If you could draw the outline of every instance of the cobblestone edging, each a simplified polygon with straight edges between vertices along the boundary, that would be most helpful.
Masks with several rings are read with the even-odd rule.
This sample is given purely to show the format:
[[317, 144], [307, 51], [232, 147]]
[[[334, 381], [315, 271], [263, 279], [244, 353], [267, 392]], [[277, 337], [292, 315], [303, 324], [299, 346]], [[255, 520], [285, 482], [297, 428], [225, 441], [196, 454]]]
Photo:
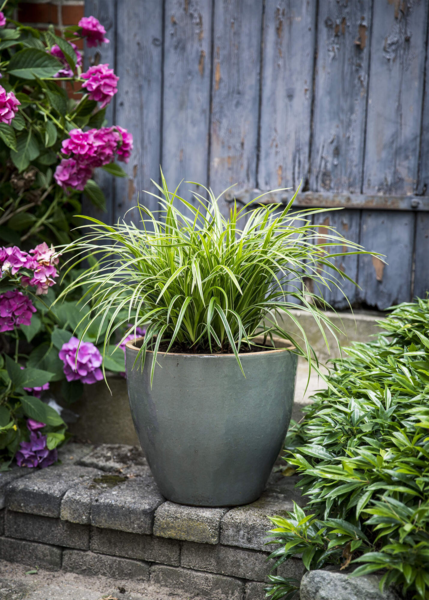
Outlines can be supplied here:
[[[158, 490], [142, 453], [131, 446], [105, 445], [95, 448], [71, 443], [62, 453], [62, 465], [35, 472], [17, 468], [0, 476], [0, 559], [52, 570], [63, 570], [85, 575], [101, 575], [115, 578], [143, 580], [201, 597], [234, 600], [255, 600], [264, 598], [264, 588], [271, 565], [267, 558], [266, 533], [271, 524], [267, 516], [280, 515], [292, 509], [292, 500], [302, 504], [302, 499], [294, 488], [295, 480], [273, 474], [261, 499], [251, 505], [229, 509], [215, 509], [184, 506], [165, 501]], [[300, 560], [289, 560], [278, 568], [277, 574], [301, 578], [304, 569]]]

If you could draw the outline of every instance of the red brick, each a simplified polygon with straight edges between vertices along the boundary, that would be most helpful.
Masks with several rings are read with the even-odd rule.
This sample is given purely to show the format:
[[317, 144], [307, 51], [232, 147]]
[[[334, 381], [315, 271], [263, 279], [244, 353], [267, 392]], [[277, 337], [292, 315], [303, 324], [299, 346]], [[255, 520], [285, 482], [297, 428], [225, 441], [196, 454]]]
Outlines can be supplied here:
[[80, 19], [84, 17], [84, 5], [63, 5], [62, 8], [62, 21], [63, 25], [67, 26], [72, 25], [77, 25]]
[[77, 92], [82, 89], [81, 88], [81, 82], [75, 82], [72, 87], [71, 82], [66, 82], [66, 90], [69, 96], [70, 97], [76, 100], [80, 100], [82, 98], [82, 94]]
[[48, 3], [43, 4], [21, 3], [18, 8], [18, 21], [25, 23], [41, 23], [58, 24], [58, 6], [54, 4]]

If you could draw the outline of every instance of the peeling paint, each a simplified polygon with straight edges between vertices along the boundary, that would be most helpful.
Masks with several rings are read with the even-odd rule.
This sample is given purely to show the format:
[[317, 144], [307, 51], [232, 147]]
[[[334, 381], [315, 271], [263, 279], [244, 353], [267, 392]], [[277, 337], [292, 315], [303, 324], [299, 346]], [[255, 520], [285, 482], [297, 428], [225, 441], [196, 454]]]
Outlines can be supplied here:
[[182, 162], [183, 160], [184, 151], [183, 148], [182, 148], [179, 153], [179, 161]]
[[384, 269], [386, 265], [385, 264], [382, 260], [377, 257], [372, 256], [372, 263], [375, 271], [377, 282], [382, 282], [383, 281], [383, 277]]
[[189, 0], [185, 0], [184, 3], [184, 9], [186, 14], [188, 13], [189, 5]]
[[170, 18], [170, 20], [172, 24], [176, 24], [177, 22], [173, 14]]
[[279, 165], [277, 169], [277, 178], [278, 186], [281, 186], [282, 182], [282, 165]]
[[204, 74], [204, 70], [205, 58], [206, 54], [204, 50], [201, 50], [198, 68], [200, 75], [203, 76]]
[[220, 61], [216, 63], [215, 72], [215, 91], [218, 91], [221, 77]]
[[128, 179], [128, 201], [131, 202], [136, 191], [136, 188], [133, 179]]
[[364, 24], [360, 24], [358, 28], [358, 38], [355, 42], [355, 45], [361, 46], [360, 47], [362, 51], [366, 46], [367, 40], [367, 26]]
[[136, 163], [133, 167], [133, 178], [135, 179], [137, 176], [138, 170], [138, 166]]

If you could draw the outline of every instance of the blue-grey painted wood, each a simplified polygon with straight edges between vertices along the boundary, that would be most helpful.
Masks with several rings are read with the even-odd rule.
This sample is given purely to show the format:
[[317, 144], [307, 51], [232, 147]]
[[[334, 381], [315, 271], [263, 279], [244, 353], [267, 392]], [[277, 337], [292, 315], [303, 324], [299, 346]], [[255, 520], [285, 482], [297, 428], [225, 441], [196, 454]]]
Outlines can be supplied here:
[[[211, 70], [212, 0], [166, 0], [165, 9], [164, 80], [163, 113], [162, 165], [168, 185], [174, 189], [182, 180], [191, 180], [207, 186], [208, 166]], [[180, 191], [187, 200], [192, 200], [192, 195], [187, 191], [195, 188], [183, 182]], [[198, 193], [206, 195], [202, 188], [197, 188]]]
[[[256, 187], [256, 174], [259, 110], [259, 85], [261, 54], [261, 40], [263, 0], [244, 0], [240, 2], [233, 0], [215, 0], [214, 15], [214, 38], [213, 42], [214, 64], [212, 79], [212, 103], [209, 183], [216, 193], [220, 193], [230, 185], [237, 183], [237, 189], [241, 187]], [[225, 214], [229, 213], [230, 205], [222, 202], [221, 207]]]
[[[152, 210], [156, 210], [158, 206], [157, 200], [142, 191], [157, 192], [150, 179], [159, 181], [159, 170], [161, 154], [161, 106], [162, 72], [163, 20], [163, 4], [158, 0], [140, 0], [136, 2], [121, 2], [117, 12], [116, 31], [116, 55], [117, 73], [120, 77], [116, 102], [116, 124], [129, 130], [134, 135], [134, 149], [128, 165], [123, 166], [129, 177], [116, 180], [116, 217], [122, 216], [139, 202]], [[138, 210], [133, 210], [127, 218], [140, 223]]]
[[[342, 210], [340, 211], [332, 211], [321, 213], [314, 215], [313, 220], [314, 225], [318, 225], [318, 243], [324, 244], [324, 235], [335, 235], [342, 236], [348, 240], [355, 243], [359, 243], [361, 219], [361, 210]], [[330, 277], [332, 282], [328, 285], [330, 289], [322, 288], [322, 295], [327, 302], [336, 308], [341, 309], [349, 308], [349, 304], [355, 304], [358, 298], [358, 290], [357, 286], [347, 280], [343, 279], [332, 270], [327, 269], [327, 273]], [[358, 256], [352, 254], [347, 257], [340, 257], [332, 259], [332, 263], [339, 269], [350, 277], [356, 282], [358, 277]], [[347, 250], [347, 246], [343, 244], [338, 240], [338, 249], [332, 249], [331, 253], [338, 251], [342, 252]], [[329, 230], [329, 227], [333, 227], [335, 231]]]
[[357, 0], [353, 2], [332, 0], [319, 1], [317, 39], [317, 53], [311, 161], [310, 187], [312, 191], [337, 191], [348, 190], [353, 193], [360, 193], [361, 189], [368, 81], [368, 72], [372, 6], [372, 0]]
[[361, 233], [361, 243], [367, 251], [374, 251], [385, 255], [386, 265], [378, 257], [364, 256], [359, 256], [359, 265], [358, 282], [361, 288], [361, 299], [365, 304], [382, 310], [400, 302], [409, 301], [411, 297], [412, 263], [415, 214], [404, 212], [387, 213], [382, 211], [375, 211], [363, 210], [362, 214]]
[[420, 137], [419, 175], [417, 185], [417, 190], [419, 194], [429, 195], [429, 25], [426, 40], [426, 56], [425, 79], [424, 99]]
[[364, 179], [363, 193], [412, 194], [416, 183], [423, 95], [426, 38], [429, 2], [423, 1], [402, 3], [378, 0], [374, 2], [370, 65], [370, 75], [365, 154]]
[[416, 215], [416, 227], [415, 250], [415, 263], [414, 274], [413, 297], [427, 298], [426, 297], [429, 290], [429, 262], [428, 258], [429, 250], [429, 213], [421, 213]]
[[263, 59], [261, 89], [260, 153], [258, 173], [258, 188], [265, 190], [269, 190], [281, 187], [291, 187], [295, 190], [301, 179], [306, 180], [308, 176], [308, 168], [310, 137], [311, 106], [313, 91], [313, 77], [316, 18], [316, 2], [312, 0], [282, 0], [278, 2], [266, 2], [263, 37]]
[[[110, 44], [104, 44], [99, 47], [93, 48], [88, 48], [85, 44], [84, 57], [84, 69], [86, 70], [94, 64], [108, 64], [110, 68], [116, 70], [115, 58], [116, 12], [116, 0], [86, 0], [85, 5], [85, 16], [93, 16], [97, 18], [106, 29], [106, 36], [109, 40]], [[94, 207], [87, 198], [83, 198], [83, 210], [84, 214], [97, 218], [107, 223], [111, 224], [114, 219], [115, 206], [114, 195], [114, 177], [100, 169], [96, 169], [94, 173], [94, 178], [97, 182], [103, 191], [106, 199], [106, 205], [107, 213]], [[108, 127], [115, 123], [115, 111], [116, 99], [114, 96], [112, 100], [107, 106], [106, 111], [106, 119]]]

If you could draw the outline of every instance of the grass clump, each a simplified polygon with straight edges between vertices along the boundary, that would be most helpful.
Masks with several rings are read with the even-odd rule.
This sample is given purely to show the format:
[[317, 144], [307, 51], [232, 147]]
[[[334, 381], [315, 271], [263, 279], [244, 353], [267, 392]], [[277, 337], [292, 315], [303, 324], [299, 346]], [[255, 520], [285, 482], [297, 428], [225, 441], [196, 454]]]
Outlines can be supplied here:
[[[275, 529], [271, 531], [272, 543], [282, 544], [272, 555], [278, 564], [301, 552], [305, 567], [310, 570], [319, 569], [328, 564], [335, 564], [344, 569], [350, 565], [358, 568], [352, 573], [356, 576], [381, 571], [380, 588], [393, 584], [400, 587], [404, 595], [420, 600], [429, 598], [429, 307], [427, 299], [395, 306], [388, 318], [379, 323], [383, 331], [374, 342], [356, 343], [344, 352], [349, 356], [334, 361], [328, 379], [331, 387], [315, 395], [313, 404], [305, 409], [305, 417], [289, 434], [286, 441], [286, 459], [302, 476], [298, 485], [309, 499], [307, 515], [297, 506], [288, 519], [274, 518]], [[273, 576], [268, 594], [272, 599], [293, 598], [297, 594], [298, 582]]]

